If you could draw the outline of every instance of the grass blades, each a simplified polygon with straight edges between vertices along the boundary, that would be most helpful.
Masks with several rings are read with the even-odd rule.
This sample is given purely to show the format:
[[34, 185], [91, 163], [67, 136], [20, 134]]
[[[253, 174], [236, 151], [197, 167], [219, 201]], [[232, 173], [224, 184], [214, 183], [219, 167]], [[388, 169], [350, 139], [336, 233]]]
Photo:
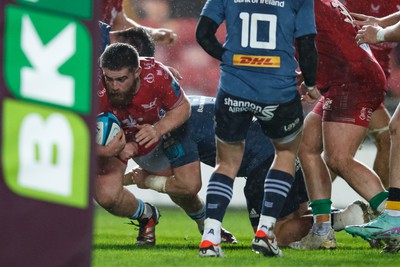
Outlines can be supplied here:
[[92, 267], [114, 267], [127, 266], [145, 267], [188, 266], [215, 267], [224, 266], [228, 267], [245, 266], [271, 266], [275, 267], [282, 266], [310, 267], [315, 266], [360, 266], [364, 267], [371, 266], [377, 267], [382, 266], [388, 267], [400, 265], [400, 254], [382, 254], [380, 249], [371, 249], [368, 243], [360, 238], [354, 238], [343, 231], [336, 233], [337, 243], [337, 250], [330, 250], [298, 251], [290, 249], [282, 249], [284, 256], [280, 258], [271, 258], [256, 254], [251, 251], [251, 242], [253, 234], [245, 209], [229, 208], [225, 216], [223, 226], [235, 235], [239, 243], [235, 245], [221, 245], [227, 258], [199, 258], [198, 253], [198, 248], [201, 238], [196, 225], [179, 207], [159, 207], [161, 214], [160, 222], [157, 226], [156, 231], [157, 243], [155, 247], [139, 247], [135, 245], [137, 227], [128, 224], [128, 219], [115, 217], [97, 206], [95, 214]]

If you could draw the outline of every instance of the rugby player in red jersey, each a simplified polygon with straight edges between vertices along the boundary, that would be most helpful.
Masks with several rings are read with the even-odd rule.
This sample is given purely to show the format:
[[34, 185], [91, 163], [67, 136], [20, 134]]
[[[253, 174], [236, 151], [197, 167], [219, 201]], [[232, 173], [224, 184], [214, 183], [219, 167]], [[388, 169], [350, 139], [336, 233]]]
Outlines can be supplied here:
[[[400, 157], [400, 137], [399, 133], [400, 123], [400, 105], [398, 105], [391, 120], [389, 125], [391, 138], [390, 163], [389, 180], [389, 194], [385, 209], [382, 215], [369, 223], [362, 225], [355, 225], [346, 227], [346, 231], [354, 236], [360, 236], [367, 240], [384, 240], [387, 244], [382, 252], [397, 253], [400, 249], [400, 181], [399, 177], [400, 167], [399, 161]], [[355, 39], [359, 45], [366, 44], [376, 44], [386, 42], [400, 42], [400, 10], [384, 17], [380, 18], [369, 16], [362, 14], [353, 14], [357, 20], [353, 23], [362, 27], [357, 33]]]
[[[317, 86], [324, 98], [319, 102], [314, 110], [305, 119], [303, 139], [299, 149], [299, 155], [306, 181], [314, 220], [313, 226], [309, 234], [300, 241], [292, 243], [290, 247], [298, 249], [336, 248], [336, 241], [331, 224], [331, 189], [332, 185], [328, 168], [345, 179], [360, 195], [366, 199], [374, 210], [382, 211], [387, 195], [377, 174], [365, 165], [354, 159], [354, 155], [365, 137], [372, 114], [383, 101], [386, 90], [386, 77], [381, 67], [373, 55], [368, 45], [357, 45], [354, 39], [358, 29], [349, 12], [342, 3], [336, 0], [315, 0], [315, 16], [317, 28], [316, 44], [318, 51], [318, 59]], [[321, 157], [322, 147], [324, 151], [324, 158]]]
[[[167, 133], [185, 122], [190, 117], [190, 105], [183, 90], [167, 68], [152, 58], [140, 58], [135, 48], [129, 44], [116, 43], [108, 46], [100, 57], [100, 66], [102, 71], [104, 87], [98, 93], [100, 101], [100, 112], [108, 111], [114, 114], [120, 122], [123, 130], [106, 146], [98, 146], [98, 174], [95, 186], [95, 199], [101, 206], [114, 215], [128, 218], [139, 221], [139, 234], [137, 238], [137, 243], [154, 245], [155, 241], [155, 226], [158, 222], [159, 212], [155, 207], [136, 198], [128, 189], [124, 188], [122, 179], [126, 169], [126, 161], [134, 156], [139, 160], [146, 162], [146, 157], [157, 157], [160, 146], [160, 138]], [[169, 167], [168, 159], [158, 161], [159, 165], [152, 169], [158, 168], [161, 172]]]
[[[388, 188], [389, 182], [389, 170], [390, 138], [389, 127], [390, 115], [383, 102], [373, 113], [369, 126], [368, 133], [368, 137], [375, 143], [377, 151], [374, 162], [373, 168], [380, 178], [385, 188]], [[356, 0], [341, 0], [351, 12], [359, 13], [377, 17], [383, 17], [398, 11], [398, 5], [400, 8], [400, 1], [396, 0], [391, 1], [369, 0], [360, 1]], [[397, 43], [391, 42], [386, 42], [388, 43], [371, 44], [370, 47], [375, 57], [385, 73], [387, 80], [390, 78], [390, 55], [392, 51], [397, 45]]]

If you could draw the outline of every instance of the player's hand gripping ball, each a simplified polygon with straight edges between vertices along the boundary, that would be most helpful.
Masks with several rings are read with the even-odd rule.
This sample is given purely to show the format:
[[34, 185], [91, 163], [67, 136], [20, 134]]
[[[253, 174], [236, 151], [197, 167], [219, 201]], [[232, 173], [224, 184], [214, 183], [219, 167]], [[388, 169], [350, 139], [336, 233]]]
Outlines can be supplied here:
[[109, 112], [103, 112], [99, 114], [98, 114], [97, 118], [96, 137], [96, 142], [99, 144], [104, 146], [108, 144], [116, 135], [119, 131], [120, 131], [121, 127], [120, 123], [115, 115]]

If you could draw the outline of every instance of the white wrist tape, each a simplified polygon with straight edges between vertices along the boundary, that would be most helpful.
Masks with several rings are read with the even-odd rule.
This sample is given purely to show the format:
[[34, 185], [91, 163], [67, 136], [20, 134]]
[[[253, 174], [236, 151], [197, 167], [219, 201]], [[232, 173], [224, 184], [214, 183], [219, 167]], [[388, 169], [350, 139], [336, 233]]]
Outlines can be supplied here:
[[376, 38], [378, 42], [385, 42], [385, 38], [386, 30], [382, 28], [378, 30], [377, 33]]
[[165, 193], [165, 187], [168, 177], [164, 176], [160, 176], [150, 175], [145, 178], [145, 186], [150, 189], [152, 189], [158, 192]]

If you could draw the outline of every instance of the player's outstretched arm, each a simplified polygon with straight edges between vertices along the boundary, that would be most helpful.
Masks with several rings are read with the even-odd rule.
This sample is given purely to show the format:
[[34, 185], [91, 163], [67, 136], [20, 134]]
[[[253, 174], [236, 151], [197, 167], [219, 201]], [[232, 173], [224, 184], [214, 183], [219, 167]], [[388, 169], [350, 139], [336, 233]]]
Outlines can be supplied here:
[[354, 24], [361, 26], [369, 25], [378, 26], [385, 28], [389, 26], [391, 26], [399, 22], [400, 20], [400, 11], [389, 15], [385, 17], [379, 18], [362, 14], [356, 13], [351, 12], [350, 14], [353, 16], [354, 20]]
[[383, 28], [379, 26], [372, 26], [370, 25], [364, 26], [358, 31], [356, 36], [355, 39], [358, 45], [366, 43], [369, 44], [375, 44], [385, 42], [400, 42], [400, 22], [397, 23], [391, 26], [384, 28]]
[[125, 174], [123, 180], [123, 186], [135, 184], [138, 188], [145, 189], [152, 189], [158, 192], [165, 193], [166, 189], [165, 190], [167, 180], [172, 179], [172, 174], [173, 174], [171, 169], [167, 169], [161, 172], [157, 173], [151, 173], [139, 167], [136, 167], [130, 171]]
[[151, 174], [139, 167], [136, 167], [129, 171], [130, 172], [125, 173], [123, 180], [123, 184], [124, 186], [129, 185], [136, 185], [139, 187], [137, 188], [147, 189], [145, 185], [145, 178]]
[[143, 26], [141, 27], [143, 27], [148, 31], [153, 38], [155, 42], [160, 43], [169, 44], [174, 43], [177, 37], [177, 35], [173, 30], [165, 28], [154, 28]]
[[358, 32], [355, 38], [358, 45], [366, 43], [369, 44], [375, 44], [385, 42], [400, 42], [400, 11], [382, 18], [379, 18], [362, 14], [355, 13], [351, 13], [354, 19], [354, 23], [362, 27]]
[[156, 28], [146, 27], [141, 25], [135, 21], [130, 18], [126, 16], [126, 15], [123, 9], [122, 11], [118, 12], [118, 13], [113, 22], [112, 27], [112, 31], [124, 30], [133, 27], [133, 28], [137, 28], [141, 27], [147, 30], [154, 40], [156, 42], [169, 44], [174, 42], [176, 38], [176, 33], [170, 29], [162, 28]]
[[380, 18], [375, 17], [362, 14], [350, 12], [354, 20], [354, 24], [361, 26], [368, 25], [379, 25], [380, 19]]

